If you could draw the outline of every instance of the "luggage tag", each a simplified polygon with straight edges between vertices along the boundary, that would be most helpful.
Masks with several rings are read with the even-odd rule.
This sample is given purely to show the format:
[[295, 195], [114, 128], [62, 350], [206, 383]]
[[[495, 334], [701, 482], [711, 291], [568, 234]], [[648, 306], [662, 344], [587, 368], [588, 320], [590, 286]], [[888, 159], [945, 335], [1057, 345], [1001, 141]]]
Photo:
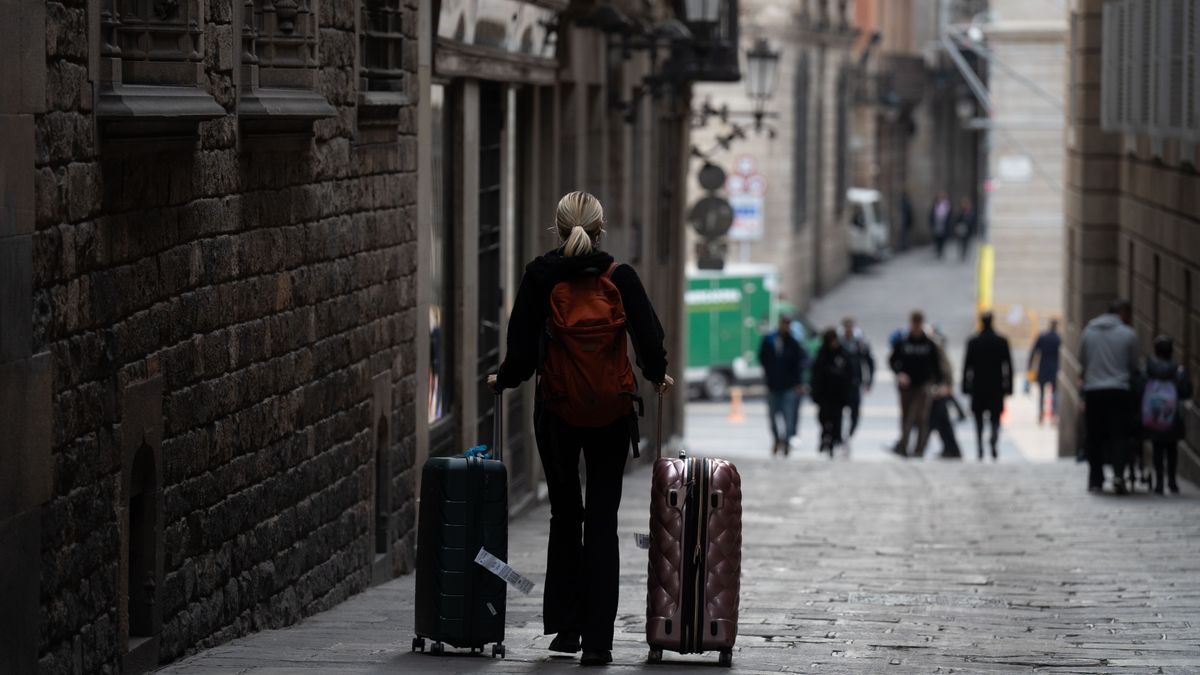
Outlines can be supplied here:
[[522, 593], [528, 595], [534, 586], [532, 581], [517, 572], [508, 564], [481, 548], [476, 556], [474, 561]]

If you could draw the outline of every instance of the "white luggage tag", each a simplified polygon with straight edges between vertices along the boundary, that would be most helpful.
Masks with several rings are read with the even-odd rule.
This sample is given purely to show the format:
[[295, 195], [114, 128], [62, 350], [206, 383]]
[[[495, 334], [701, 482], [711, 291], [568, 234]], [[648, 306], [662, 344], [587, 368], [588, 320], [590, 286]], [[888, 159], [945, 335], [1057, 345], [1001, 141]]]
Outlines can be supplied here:
[[534, 586], [532, 581], [517, 572], [508, 564], [481, 548], [474, 561], [522, 593], [528, 595]]

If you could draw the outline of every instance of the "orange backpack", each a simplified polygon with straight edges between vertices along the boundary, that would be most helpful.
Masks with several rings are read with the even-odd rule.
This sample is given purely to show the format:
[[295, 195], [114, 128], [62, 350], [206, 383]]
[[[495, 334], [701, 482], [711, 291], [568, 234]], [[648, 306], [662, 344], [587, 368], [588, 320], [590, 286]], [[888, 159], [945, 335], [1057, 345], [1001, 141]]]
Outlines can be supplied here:
[[616, 266], [615, 261], [604, 273], [558, 282], [551, 291], [549, 316], [547, 322], [548, 337], [541, 375], [540, 388], [543, 405], [571, 425], [581, 427], [604, 427], [632, 414], [637, 394], [637, 387], [627, 354], [625, 326], [626, 318], [620, 293], [610, 278]]

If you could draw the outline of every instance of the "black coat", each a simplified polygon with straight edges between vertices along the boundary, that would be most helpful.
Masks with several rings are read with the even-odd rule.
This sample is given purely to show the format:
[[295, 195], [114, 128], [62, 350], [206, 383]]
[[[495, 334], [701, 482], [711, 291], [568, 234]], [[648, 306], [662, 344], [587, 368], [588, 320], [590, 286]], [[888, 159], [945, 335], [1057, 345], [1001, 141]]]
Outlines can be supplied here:
[[943, 378], [937, 345], [925, 333], [915, 334], [909, 333], [896, 342], [889, 360], [890, 367], [896, 373], [905, 373], [909, 378], [911, 387], [916, 387], [939, 381]]
[[1052, 383], [1056, 380], [1059, 367], [1059, 352], [1061, 345], [1061, 338], [1058, 333], [1047, 330], [1039, 335], [1030, 353], [1029, 362], [1029, 368], [1033, 367], [1034, 360], [1037, 359], [1037, 371], [1036, 380], [1039, 384]]
[[[541, 348], [550, 306], [550, 296], [553, 288], [558, 282], [582, 276], [603, 273], [613, 262], [612, 255], [602, 252], [572, 257], [564, 257], [559, 248], [538, 257], [528, 264], [518, 289], [508, 326], [506, 356], [498, 371], [498, 383], [501, 389], [515, 388], [530, 377], [541, 364]], [[636, 271], [627, 264], [616, 265], [610, 278], [620, 293], [627, 321], [626, 326], [635, 350], [635, 356], [645, 378], [654, 383], [662, 382], [668, 365], [664, 331]]]
[[962, 386], [963, 393], [971, 397], [971, 406], [973, 410], [996, 410], [1001, 408], [1005, 397], [1013, 392], [1013, 371], [1011, 359], [1011, 353], [1007, 339], [990, 329], [985, 329], [968, 340], [963, 369]]
[[[763, 337], [758, 354], [759, 361], [763, 368], [767, 387], [773, 391], [782, 391], [802, 385], [804, 378], [804, 371], [808, 364], [808, 354], [801, 344], [793, 338], [788, 331], [771, 333]], [[777, 352], [775, 341], [782, 334], [783, 346], [781, 352]]]
[[811, 390], [811, 398], [820, 408], [833, 407], [831, 408], [843, 407], [850, 401], [857, 388], [853, 371], [857, 364], [857, 359], [842, 348], [832, 349], [823, 346], [818, 352], [812, 367]]

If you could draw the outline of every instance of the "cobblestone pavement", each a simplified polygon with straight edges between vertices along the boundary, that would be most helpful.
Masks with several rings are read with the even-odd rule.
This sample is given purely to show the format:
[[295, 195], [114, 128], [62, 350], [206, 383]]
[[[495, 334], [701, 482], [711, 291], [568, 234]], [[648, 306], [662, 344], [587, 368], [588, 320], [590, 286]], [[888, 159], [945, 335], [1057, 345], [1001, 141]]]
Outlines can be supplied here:
[[[895, 435], [894, 391], [885, 377], [868, 400], [864, 425], [848, 461], [819, 460], [806, 437], [788, 460], [769, 458], [760, 404], [748, 403], [744, 424], [729, 424], [727, 404], [690, 406], [687, 444], [691, 451], [734, 458], [742, 471], [745, 500], [743, 590], [734, 672], [985, 672], [1036, 669], [1047, 672], [1196, 673], [1200, 660], [1200, 496], [1190, 484], [1175, 497], [1089, 495], [1084, 491], [1086, 469], [1038, 448], [1052, 430], [1030, 430], [1014, 410], [999, 463], [900, 461], [882, 449]], [[574, 672], [573, 659], [549, 656], [539, 617], [549, 507], [542, 506], [511, 523], [511, 564], [539, 584], [528, 597], [510, 590], [506, 660], [454, 655], [439, 657], [410, 653], [414, 578], [410, 576], [376, 587], [291, 628], [257, 634], [206, 651], [164, 669], [165, 673], [190, 674]], [[676, 673], [716, 665], [716, 656], [668, 656], [664, 665], [647, 666], [643, 632], [647, 554], [634, 546], [634, 535], [647, 529], [649, 472], [641, 466], [627, 475], [621, 516], [622, 584], [613, 670]], [[914, 280], [963, 295], [915, 256], [874, 277], [853, 280], [813, 309], [824, 322], [854, 306], [877, 345], [909, 307], [883, 306], [874, 294], [894, 283]], [[970, 331], [970, 309], [950, 297], [945, 327], [955, 345]], [[809, 433], [816, 426], [810, 407], [803, 422]], [[971, 436], [960, 427], [960, 443]]]

